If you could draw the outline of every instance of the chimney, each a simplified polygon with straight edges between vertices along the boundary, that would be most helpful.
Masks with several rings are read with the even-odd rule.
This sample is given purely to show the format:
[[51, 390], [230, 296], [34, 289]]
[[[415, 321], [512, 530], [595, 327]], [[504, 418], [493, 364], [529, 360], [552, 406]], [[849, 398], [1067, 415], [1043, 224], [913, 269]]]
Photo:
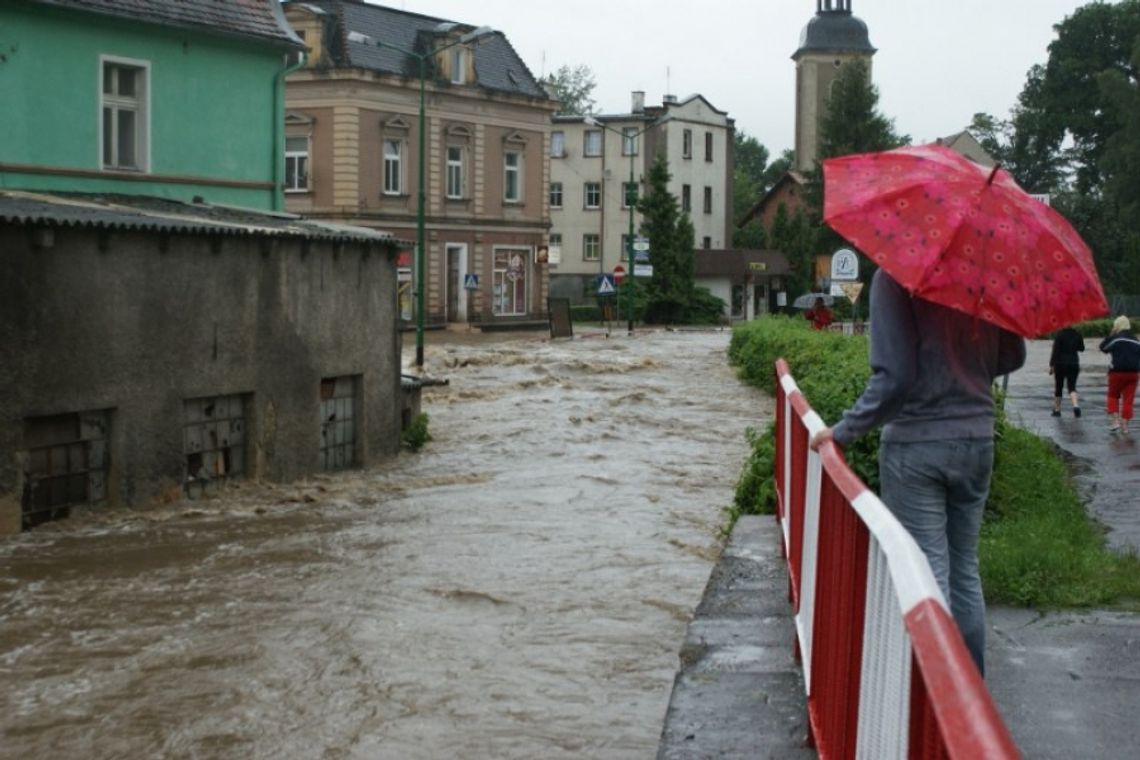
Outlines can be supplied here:
[[632, 91], [631, 96], [631, 112], [635, 114], [642, 113], [644, 112], [645, 104], [645, 91]]
[[663, 104], [678, 104], [678, 96], [670, 94], [663, 95]]

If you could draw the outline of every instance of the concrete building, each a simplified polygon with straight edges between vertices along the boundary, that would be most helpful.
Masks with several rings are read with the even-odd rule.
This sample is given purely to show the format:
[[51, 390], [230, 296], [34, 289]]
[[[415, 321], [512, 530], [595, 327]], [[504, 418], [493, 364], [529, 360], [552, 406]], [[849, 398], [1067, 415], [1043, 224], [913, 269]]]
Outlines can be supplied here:
[[706, 289], [726, 303], [726, 318], [731, 321], [750, 320], [776, 310], [776, 294], [786, 288], [786, 279], [790, 271], [789, 263], [783, 252], [767, 250], [699, 250], [695, 252], [695, 285]]
[[627, 192], [631, 173], [638, 198], [645, 192], [648, 169], [659, 152], [666, 157], [672, 177], [668, 188], [693, 221], [697, 249], [726, 249], [732, 242], [734, 121], [698, 94], [682, 100], [668, 94], [660, 106], [646, 106], [642, 92], [633, 92], [630, 112], [593, 116], [554, 116], [550, 145], [550, 246], [558, 254], [551, 264], [551, 294], [578, 303], [592, 300], [596, 292], [598, 274], [612, 273], [619, 264], [628, 269], [627, 241], [632, 211], [634, 235], [638, 234], [642, 216], [629, 206]]
[[7, 105], [0, 151], [0, 495], [0, 533], [14, 532], [92, 505], [147, 505], [201, 494], [234, 477], [289, 480], [320, 470], [367, 464], [397, 451], [401, 426], [400, 340], [396, 310], [396, 255], [401, 244], [391, 233], [312, 222], [269, 209], [279, 206], [285, 173], [283, 82], [288, 67], [299, 62], [302, 47], [274, 0], [218, 3], [213, 0], [45, 0], [2, 4], [4, 57], [0, 65], [0, 96]]
[[0, 101], [4, 105], [0, 146], [0, 188], [121, 193], [232, 204], [261, 209], [282, 209], [281, 186], [284, 180], [284, 146], [282, 130], [284, 75], [289, 65], [299, 60], [303, 45], [286, 25], [277, 1], [220, 3], [198, 0], [28, 0], [2, 3]]
[[[546, 245], [550, 117], [556, 106], [502, 34], [494, 32], [469, 42], [475, 27], [353, 0], [312, 0], [285, 5], [288, 20], [310, 49], [309, 64], [288, 76], [287, 87], [287, 207], [308, 217], [390, 230], [403, 239], [416, 239], [419, 184], [420, 85], [425, 86], [425, 321], [429, 326], [455, 322], [492, 326], [545, 319], [548, 290], [547, 266], [538, 253]], [[400, 260], [402, 317], [413, 319], [413, 254], [407, 250]]]
[[796, 65], [795, 168], [801, 171], [813, 170], [819, 153], [819, 123], [826, 110], [831, 88], [845, 64], [858, 59], [865, 60], [870, 74], [873, 54], [877, 51], [870, 43], [866, 24], [851, 13], [852, 0], [817, 0], [817, 12], [802, 31], [799, 47], [792, 57]]

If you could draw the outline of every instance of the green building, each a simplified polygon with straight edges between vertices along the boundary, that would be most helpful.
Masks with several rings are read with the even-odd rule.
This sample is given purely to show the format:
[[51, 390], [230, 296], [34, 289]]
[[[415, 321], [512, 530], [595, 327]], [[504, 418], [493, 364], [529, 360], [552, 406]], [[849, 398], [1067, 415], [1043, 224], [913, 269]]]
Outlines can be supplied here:
[[277, 0], [0, 0], [0, 189], [141, 195], [275, 210], [283, 208], [284, 158], [284, 74], [302, 62], [303, 43], [288, 26]]

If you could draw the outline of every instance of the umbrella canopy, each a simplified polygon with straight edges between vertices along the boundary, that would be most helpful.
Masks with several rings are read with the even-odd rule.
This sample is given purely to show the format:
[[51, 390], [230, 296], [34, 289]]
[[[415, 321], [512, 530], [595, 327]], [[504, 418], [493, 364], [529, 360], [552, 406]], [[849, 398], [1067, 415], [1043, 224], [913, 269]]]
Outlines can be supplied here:
[[802, 309], [807, 309], [813, 307], [817, 298], [822, 298], [826, 306], [833, 306], [834, 297], [826, 293], [819, 292], [815, 293], [806, 293], [795, 298], [793, 302], [793, 308]]
[[1088, 247], [1063, 216], [1023, 191], [1005, 170], [984, 168], [944, 146], [926, 145], [824, 160], [824, 221], [880, 266], [915, 296], [954, 308], [1027, 337], [1035, 337], [1067, 325], [1108, 314], [1108, 306]]

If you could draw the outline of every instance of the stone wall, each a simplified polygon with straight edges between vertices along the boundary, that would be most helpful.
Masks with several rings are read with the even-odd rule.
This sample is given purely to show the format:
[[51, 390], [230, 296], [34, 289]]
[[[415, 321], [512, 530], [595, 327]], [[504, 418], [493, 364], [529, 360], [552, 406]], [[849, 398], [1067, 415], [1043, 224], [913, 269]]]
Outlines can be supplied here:
[[27, 496], [31, 451], [60, 424], [90, 427], [104, 418], [107, 463], [100, 504], [140, 507], [182, 496], [199, 460], [187, 459], [191, 399], [243, 398], [240, 460], [210, 456], [213, 472], [240, 464], [240, 477], [289, 481], [323, 468], [322, 428], [332, 407], [330, 378], [352, 378], [336, 387], [356, 387], [354, 434], [344, 449], [357, 464], [367, 465], [398, 451], [400, 426], [400, 337], [396, 327], [395, 253], [381, 246], [249, 236], [219, 237], [80, 229], [50, 229], [0, 223], [0, 503], [0, 533], [19, 530], [21, 503]]

